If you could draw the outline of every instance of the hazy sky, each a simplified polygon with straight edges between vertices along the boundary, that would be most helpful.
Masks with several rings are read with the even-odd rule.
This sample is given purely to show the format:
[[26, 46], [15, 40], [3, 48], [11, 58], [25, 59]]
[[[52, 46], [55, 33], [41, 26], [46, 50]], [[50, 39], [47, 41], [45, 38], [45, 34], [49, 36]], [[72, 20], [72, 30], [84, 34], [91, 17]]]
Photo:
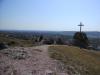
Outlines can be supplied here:
[[75, 31], [79, 30], [79, 27], [77, 26], [81, 21], [85, 26], [83, 28], [84, 31], [100, 31], [100, 0], [0, 0], [0, 29], [15, 30], [44, 30], [61, 31]]

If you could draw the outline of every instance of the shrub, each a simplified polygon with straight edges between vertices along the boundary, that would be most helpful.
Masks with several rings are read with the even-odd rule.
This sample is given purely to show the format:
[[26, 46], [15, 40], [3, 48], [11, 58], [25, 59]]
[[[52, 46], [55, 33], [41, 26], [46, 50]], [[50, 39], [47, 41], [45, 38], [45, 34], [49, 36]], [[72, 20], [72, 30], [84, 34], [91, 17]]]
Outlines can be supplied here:
[[87, 48], [87, 47], [89, 43], [87, 36], [84, 32], [76, 32], [73, 37], [74, 41], [74, 44], [75, 46], [79, 46], [81, 48]]

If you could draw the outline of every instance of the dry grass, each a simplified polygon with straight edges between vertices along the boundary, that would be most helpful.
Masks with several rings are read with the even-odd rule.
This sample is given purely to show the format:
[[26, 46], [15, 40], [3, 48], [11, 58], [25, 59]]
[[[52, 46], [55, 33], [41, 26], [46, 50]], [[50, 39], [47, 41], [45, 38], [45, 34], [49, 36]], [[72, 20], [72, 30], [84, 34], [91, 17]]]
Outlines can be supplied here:
[[33, 45], [32, 42], [32, 40], [26, 40], [14, 38], [8, 37], [0, 36], [0, 42], [4, 42], [10, 46], [19, 46], [28, 47]]
[[75, 70], [76, 70], [82, 75], [100, 75], [100, 52], [99, 51], [95, 52], [97, 51], [91, 51], [83, 49], [77, 48], [78, 47], [66, 46], [50, 46], [49, 51], [51, 58], [52, 58], [62, 61], [65, 65], [69, 65], [73, 66]]

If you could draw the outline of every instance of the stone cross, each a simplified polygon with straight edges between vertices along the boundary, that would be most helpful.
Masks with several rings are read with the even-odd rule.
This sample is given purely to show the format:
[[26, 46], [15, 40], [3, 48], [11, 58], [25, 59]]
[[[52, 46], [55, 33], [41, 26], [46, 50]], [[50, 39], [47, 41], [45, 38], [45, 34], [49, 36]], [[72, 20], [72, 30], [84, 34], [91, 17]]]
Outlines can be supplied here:
[[80, 22], [81, 23], [77, 26], [80, 26], [80, 33], [83, 25], [84, 26], [81, 22]]

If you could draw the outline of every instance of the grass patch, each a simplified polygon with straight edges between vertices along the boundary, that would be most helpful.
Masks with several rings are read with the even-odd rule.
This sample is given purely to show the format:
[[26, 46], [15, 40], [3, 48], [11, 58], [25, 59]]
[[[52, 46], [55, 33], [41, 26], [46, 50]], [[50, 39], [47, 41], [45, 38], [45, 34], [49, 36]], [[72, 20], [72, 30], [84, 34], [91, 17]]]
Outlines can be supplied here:
[[0, 42], [4, 42], [10, 46], [19, 46], [28, 47], [33, 46], [32, 40], [27, 40], [14, 38], [2, 36], [0, 36]]
[[62, 62], [66, 65], [70, 65], [74, 67], [74, 69], [78, 71], [81, 75], [100, 75], [100, 52], [99, 51], [95, 52], [97, 51], [91, 51], [83, 49], [77, 48], [78, 47], [66, 46], [50, 46], [49, 49], [50, 57], [61, 61]]

